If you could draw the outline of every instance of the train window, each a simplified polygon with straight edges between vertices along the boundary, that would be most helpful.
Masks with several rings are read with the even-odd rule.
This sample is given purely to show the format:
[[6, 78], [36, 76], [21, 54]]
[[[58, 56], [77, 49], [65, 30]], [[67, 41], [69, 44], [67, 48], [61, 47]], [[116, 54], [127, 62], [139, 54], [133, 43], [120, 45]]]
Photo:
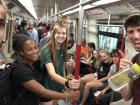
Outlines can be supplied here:
[[116, 38], [106, 36], [102, 35], [99, 35], [99, 49], [107, 49], [110, 53], [112, 50], [113, 49], [117, 48], [117, 43], [118, 39]]
[[107, 32], [118, 33], [119, 33], [119, 31], [120, 27], [117, 27], [113, 26], [115, 27], [111, 26], [112, 27], [106, 26], [99, 26], [99, 31]]
[[111, 27], [103, 26], [99, 26], [99, 38], [98, 36], [99, 40], [98, 39], [99, 43], [99, 49], [105, 49], [109, 51], [110, 53], [112, 50], [113, 49], [120, 48], [120, 43], [119, 45], [120, 41], [121, 37], [122, 39], [123, 33], [120, 33], [120, 30], [123, 30], [119, 27]]

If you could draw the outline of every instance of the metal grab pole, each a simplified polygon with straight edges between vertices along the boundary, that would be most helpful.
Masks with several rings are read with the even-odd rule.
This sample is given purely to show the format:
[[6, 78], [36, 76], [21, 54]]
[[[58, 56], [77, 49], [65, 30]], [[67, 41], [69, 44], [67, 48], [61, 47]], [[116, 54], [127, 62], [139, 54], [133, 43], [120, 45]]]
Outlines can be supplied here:
[[108, 22], [108, 26], [110, 24], [111, 14], [109, 14]]
[[[79, 15], [78, 28], [78, 32], [76, 44], [76, 62], [74, 76], [75, 79], [79, 79], [79, 74], [80, 64], [80, 60], [81, 46], [81, 39], [83, 32], [82, 31], [83, 23], [83, 19], [84, 11], [82, 6], [83, 5], [79, 4]], [[77, 105], [77, 101], [75, 101], [71, 104], [76, 105]], [[80, 0], [80, 2], [81, 4], [82, 0]]]
[[79, 5], [83, 6], [88, 4], [94, 2], [94, 0], [88, 0], [84, 1], [79, 1], [81, 2], [77, 4], [68, 8], [64, 10], [60, 11], [56, 14], [51, 15], [50, 17], [55, 17], [53, 16], [58, 15], [66, 12], [70, 10], [72, 10], [79, 7]]

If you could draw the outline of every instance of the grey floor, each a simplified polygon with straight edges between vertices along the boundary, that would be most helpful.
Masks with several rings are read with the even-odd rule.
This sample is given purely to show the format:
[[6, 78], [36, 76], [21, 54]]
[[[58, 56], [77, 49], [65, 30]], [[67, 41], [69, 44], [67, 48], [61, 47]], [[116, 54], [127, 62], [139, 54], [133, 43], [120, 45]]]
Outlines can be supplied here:
[[72, 105], [71, 102], [66, 102], [63, 100], [59, 100], [58, 104], [59, 102], [59, 105]]
[[[128, 101], [124, 101], [123, 99], [121, 100], [120, 101], [111, 103], [110, 105], [131, 105], [132, 101], [133, 100]], [[59, 105], [73, 105], [69, 102], [66, 103], [65, 101], [61, 100], [59, 100]]]

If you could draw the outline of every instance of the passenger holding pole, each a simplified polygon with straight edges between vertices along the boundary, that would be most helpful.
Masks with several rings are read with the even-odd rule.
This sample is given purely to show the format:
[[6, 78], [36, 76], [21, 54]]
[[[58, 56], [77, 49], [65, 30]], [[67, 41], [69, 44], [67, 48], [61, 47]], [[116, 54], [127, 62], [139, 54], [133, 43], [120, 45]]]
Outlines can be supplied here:
[[[58, 91], [58, 92], [63, 91], [64, 87], [64, 86], [68, 88], [74, 89], [78, 89], [80, 84], [79, 80], [74, 79], [70, 80], [65, 79], [64, 76], [64, 62], [66, 61], [67, 43], [67, 37], [66, 33], [67, 33], [65, 26], [61, 24], [56, 24], [54, 27], [53, 31], [52, 29], [52, 36], [49, 42], [44, 47], [41, 51], [40, 59], [41, 63], [41, 68], [42, 72], [45, 71], [45, 79], [43, 83], [46, 88], [51, 90]], [[48, 99], [47, 100], [43, 98], [41, 101], [42, 101], [41, 105], [56, 105], [58, 100]]]
[[[140, 65], [140, 17], [140, 13], [135, 13], [131, 15], [129, 15], [124, 24], [124, 26], [126, 30], [128, 39], [129, 39], [136, 51], [138, 51], [139, 53], [134, 56], [132, 60], [132, 61], [129, 59], [127, 51], [124, 52], [126, 53], [124, 53], [120, 51], [121, 56], [120, 65], [120, 70], [122, 70], [127, 67], [133, 64], [134, 63], [136, 63]], [[125, 100], [129, 100], [129, 99], [133, 98], [132, 105], [139, 105], [140, 103], [140, 98], [139, 100], [140, 94], [140, 90], [139, 92], [140, 86], [140, 76], [139, 78], [135, 80], [131, 80], [127, 86], [120, 90], [122, 95]]]

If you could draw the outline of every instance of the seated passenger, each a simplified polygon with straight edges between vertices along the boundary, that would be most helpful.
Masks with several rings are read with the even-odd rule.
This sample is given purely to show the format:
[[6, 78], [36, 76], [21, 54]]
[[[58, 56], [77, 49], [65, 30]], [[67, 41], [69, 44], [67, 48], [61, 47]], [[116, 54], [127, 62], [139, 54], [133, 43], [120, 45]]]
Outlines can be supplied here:
[[[101, 92], [99, 96], [97, 101], [99, 102], [96, 102], [100, 105], [109, 105], [111, 101], [112, 102], [117, 101], [121, 99], [121, 94], [118, 92], [113, 92], [115, 91], [111, 90], [109, 84], [107, 87], [100, 91]], [[118, 50], [116, 49], [114, 49], [113, 51], [112, 49], [111, 56], [114, 64], [110, 67], [110, 70], [108, 74], [108, 77], [110, 77], [115, 74], [115, 73], [119, 71], [119, 63], [120, 55]]]
[[91, 65], [93, 72], [94, 73], [98, 71], [100, 69], [101, 65], [101, 60], [99, 55], [99, 51], [97, 50], [93, 50], [92, 55], [87, 61], [87, 64]]
[[86, 42], [86, 40], [84, 38], [81, 42], [81, 59], [86, 61], [88, 58], [88, 49], [86, 45], [87, 45]]
[[[85, 86], [84, 84], [83, 96], [82, 100], [80, 104], [80, 105], [84, 105], [86, 101], [88, 96], [91, 89], [98, 90], [100, 90], [106, 87], [108, 83], [107, 84], [108, 74], [109, 70], [110, 72], [110, 67], [113, 63], [111, 58], [110, 57], [109, 53], [107, 51], [103, 50], [101, 50], [99, 54], [100, 54], [101, 60], [102, 62], [101, 67], [97, 72], [97, 80], [94, 75], [93, 77], [92, 75], [93, 79], [89, 79], [88, 77], [88, 80], [84, 79], [81, 78], [81, 82], [83, 82], [84, 82]], [[80, 83], [82, 84], [84, 83]]]
[[88, 51], [88, 58], [90, 58], [91, 57], [94, 50], [96, 49], [95, 44], [94, 42], [89, 42], [87, 43]]

